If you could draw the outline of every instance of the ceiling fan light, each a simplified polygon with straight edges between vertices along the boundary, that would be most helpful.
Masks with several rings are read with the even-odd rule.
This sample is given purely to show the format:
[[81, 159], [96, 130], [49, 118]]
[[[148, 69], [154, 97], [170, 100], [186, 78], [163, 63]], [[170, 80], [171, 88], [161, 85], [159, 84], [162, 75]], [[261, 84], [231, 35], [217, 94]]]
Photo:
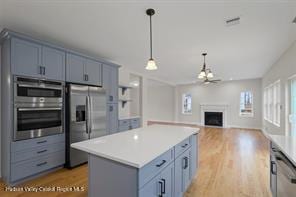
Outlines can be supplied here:
[[205, 82], [203, 83], [207, 85], [211, 83], [209, 81], [205, 81], [207, 82]]
[[213, 78], [214, 76], [212, 72], [210, 70], [209, 73], [207, 75], [208, 78]]
[[207, 76], [206, 75], [206, 72], [203, 70], [202, 70], [199, 75], [203, 77]]
[[149, 60], [145, 68], [147, 70], [157, 70], [158, 68], [154, 60], [153, 59], [149, 59]]
[[198, 76], [199, 79], [203, 79], [204, 77], [204, 75], [203, 77], [200, 73]]

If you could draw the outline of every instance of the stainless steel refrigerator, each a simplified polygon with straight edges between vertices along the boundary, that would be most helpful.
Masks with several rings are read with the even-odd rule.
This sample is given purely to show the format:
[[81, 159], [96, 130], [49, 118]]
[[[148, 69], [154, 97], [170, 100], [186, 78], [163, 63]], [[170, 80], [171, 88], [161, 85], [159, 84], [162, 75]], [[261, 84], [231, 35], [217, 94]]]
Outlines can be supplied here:
[[100, 87], [71, 84], [67, 84], [66, 97], [66, 151], [66, 166], [70, 168], [74, 167], [87, 162], [87, 154], [81, 151], [72, 148], [69, 146], [73, 143], [82, 141], [102, 136], [107, 135], [106, 126], [106, 93], [104, 89]]

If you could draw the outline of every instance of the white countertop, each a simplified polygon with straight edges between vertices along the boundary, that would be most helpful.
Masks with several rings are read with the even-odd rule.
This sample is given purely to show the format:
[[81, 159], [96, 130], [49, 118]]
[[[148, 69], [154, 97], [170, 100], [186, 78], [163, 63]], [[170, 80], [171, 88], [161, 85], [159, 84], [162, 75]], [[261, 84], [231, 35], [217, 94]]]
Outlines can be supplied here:
[[285, 155], [296, 167], [296, 137], [291, 136], [279, 135], [267, 134], [269, 133], [264, 132], [265, 136], [271, 140]]
[[140, 116], [121, 116], [120, 115], [119, 120], [123, 120], [130, 119], [140, 118]]
[[84, 151], [88, 153], [112, 160], [132, 166], [138, 168], [140, 168], [179, 143], [190, 136], [198, 133], [199, 129], [195, 128], [177, 126], [157, 125], [153, 125], [146, 127], [140, 128], [127, 131], [106, 136], [71, 144], [71, 147]]

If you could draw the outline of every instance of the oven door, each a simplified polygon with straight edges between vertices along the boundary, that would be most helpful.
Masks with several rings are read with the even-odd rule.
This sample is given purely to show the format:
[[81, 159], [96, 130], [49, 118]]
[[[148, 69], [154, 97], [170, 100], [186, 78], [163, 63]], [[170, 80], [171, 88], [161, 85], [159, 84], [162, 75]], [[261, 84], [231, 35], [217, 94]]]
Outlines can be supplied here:
[[[38, 102], [53, 103], [58, 103], [62, 102], [63, 92], [63, 87], [62, 83], [58, 82], [42, 81], [38, 80], [40, 81], [34, 83], [30, 81], [31, 82], [25, 81], [17, 81], [16, 80], [14, 90], [15, 88], [15, 102], [18, 103], [34, 103]], [[19, 78], [17, 79], [21, 79], [23, 78]], [[30, 79], [25, 79], [28, 80]]]
[[15, 107], [14, 116], [14, 141], [27, 139], [41, 137], [56, 134], [63, 133], [63, 111], [61, 106], [53, 107], [26, 107], [21, 106]]

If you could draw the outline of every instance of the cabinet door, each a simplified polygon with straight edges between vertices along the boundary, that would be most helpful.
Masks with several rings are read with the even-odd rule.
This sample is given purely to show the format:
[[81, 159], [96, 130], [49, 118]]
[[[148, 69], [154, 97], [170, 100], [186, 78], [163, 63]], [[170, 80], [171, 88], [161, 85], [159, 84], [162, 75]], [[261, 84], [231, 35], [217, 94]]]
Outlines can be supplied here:
[[101, 63], [90, 59], [86, 59], [85, 63], [84, 72], [85, 76], [86, 74], [86, 83], [92, 85], [96, 85], [100, 86], [102, 85], [102, 81], [101, 77], [102, 73], [102, 65]]
[[171, 164], [164, 169], [161, 173], [161, 177], [160, 181], [164, 182], [163, 183], [161, 191], [162, 193], [162, 197], [173, 197], [174, 191], [174, 166], [172, 162]]
[[77, 83], [85, 83], [84, 72], [84, 66], [85, 58], [82, 57], [74, 54], [69, 53], [67, 54], [66, 69], [66, 81]]
[[118, 104], [107, 104], [107, 123], [106, 128], [107, 126], [107, 132], [110, 134], [118, 132]]
[[139, 193], [139, 197], [157, 197], [161, 196], [161, 184], [162, 184], [160, 180], [160, 176], [157, 176], [154, 178], [140, 189]]
[[115, 68], [111, 66], [105, 65], [103, 65], [103, 72], [102, 79], [103, 77], [102, 83], [103, 81], [103, 86], [106, 90], [107, 96], [107, 102], [110, 103], [117, 103], [118, 99], [118, 68]]
[[198, 145], [197, 146], [198, 142], [198, 135], [196, 134], [197, 135], [192, 135], [190, 138], [191, 142], [189, 143], [191, 143], [190, 158], [190, 164], [191, 162], [190, 169], [190, 176], [191, 180], [193, 179], [196, 173], [196, 171], [198, 167], [198, 149], [197, 151]]
[[65, 52], [60, 50], [59, 50], [49, 47], [42, 46], [42, 66], [44, 66], [44, 74], [46, 78], [56, 80], [61, 80], [61, 81], [65, 80]]
[[175, 197], [182, 197], [184, 192], [185, 192], [191, 181], [190, 174], [190, 152], [189, 154], [190, 149], [186, 151], [175, 160]]
[[16, 38], [12, 38], [11, 41], [11, 57], [12, 73], [18, 75], [28, 76], [35, 77], [40, 77], [41, 75], [41, 56], [42, 46], [38, 44]]
[[183, 157], [181, 154], [175, 161], [175, 197], [183, 197], [183, 184], [182, 180], [183, 172]]

